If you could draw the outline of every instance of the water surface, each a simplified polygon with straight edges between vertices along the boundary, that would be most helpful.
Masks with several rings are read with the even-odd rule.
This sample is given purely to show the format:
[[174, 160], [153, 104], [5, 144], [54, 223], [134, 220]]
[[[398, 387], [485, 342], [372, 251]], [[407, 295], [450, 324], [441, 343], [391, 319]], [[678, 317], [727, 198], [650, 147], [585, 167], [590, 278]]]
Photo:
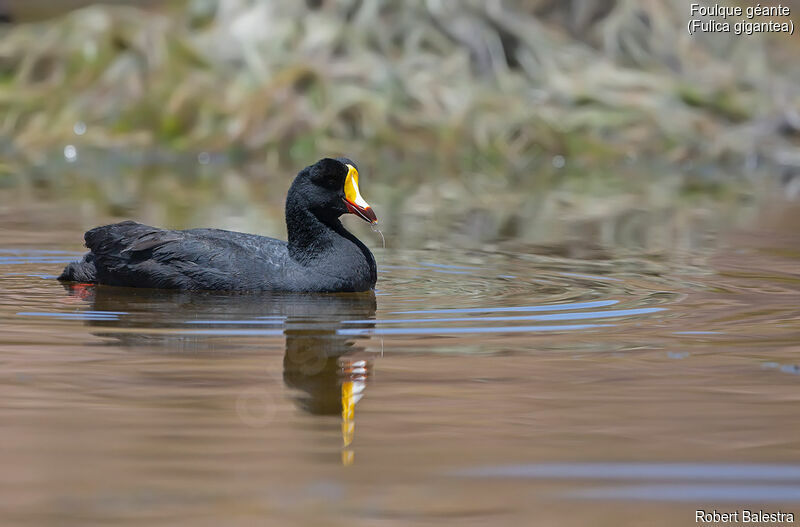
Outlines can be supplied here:
[[419, 524], [664, 525], [693, 524], [695, 509], [752, 508], [800, 512], [800, 359], [800, 208], [783, 203], [766, 209], [748, 228], [719, 233], [700, 246], [657, 253], [610, 247], [570, 257], [570, 252], [509, 242], [490, 250], [375, 250], [381, 271], [376, 294], [310, 295], [241, 295], [170, 292], [60, 284], [53, 279], [65, 263], [80, 255], [78, 226], [18, 222], [0, 233], [0, 327], [1, 511], [8, 525], [260, 525], [267, 524], [398, 525]]

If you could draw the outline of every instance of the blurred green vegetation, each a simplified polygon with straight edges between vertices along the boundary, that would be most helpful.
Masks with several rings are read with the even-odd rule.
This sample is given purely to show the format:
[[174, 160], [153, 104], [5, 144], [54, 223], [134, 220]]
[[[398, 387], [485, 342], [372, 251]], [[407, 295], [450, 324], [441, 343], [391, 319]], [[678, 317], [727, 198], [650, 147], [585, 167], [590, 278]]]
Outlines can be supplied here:
[[[279, 204], [289, 175], [322, 156], [345, 154], [357, 160], [386, 211], [428, 214], [450, 205], [448, 213], [463, 219], [476, 211], [493, 210], [492, 235], [517, 234], [552, 202], [583, 203], [583, 196], [634, 204], [655, 193], [642, 182], [655, 174], [676, 180], [657, 183], [669, 196], [738, 196], [753, 169], [797, 159], [800, 99], [796, 61], [786, 60], [798, 51], [797, 39], [786, 35], [739, 37], [732, 34], [687, 35], [688, 6], [681, 2], [509, 0], [310, 1], [188, 0], [146, 6], [91, 6], [38, 22], [0, 27], [0, 188], [56, 188], [106, 203], [112, 215], [136, 212], [147, 197], [142, 190], [154, 186], [153, 199], [191, 195], [188, 206], [229, 191]], [[151, 166], [177, 167], [153, 183]], [[89, 166], [84, 163], [92, 155], [106, 158]]]

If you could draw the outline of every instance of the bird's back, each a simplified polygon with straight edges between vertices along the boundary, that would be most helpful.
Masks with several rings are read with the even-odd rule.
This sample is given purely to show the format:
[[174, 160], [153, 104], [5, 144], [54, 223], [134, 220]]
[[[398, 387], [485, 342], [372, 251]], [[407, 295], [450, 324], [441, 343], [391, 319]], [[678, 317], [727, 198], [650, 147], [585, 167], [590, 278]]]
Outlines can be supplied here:
[[89, 281], [109, 285], [190, 290], [263, 290], [280, 288], [281, 275], [288, 259], [286, 243], [272, 238], [217, 229], [196, 229], [181, 231], [160, 229], [130, 221], [94, 228], [85, 234], [85, 242], [90, 251], [82, 261], [68, 265], [60, 279]]

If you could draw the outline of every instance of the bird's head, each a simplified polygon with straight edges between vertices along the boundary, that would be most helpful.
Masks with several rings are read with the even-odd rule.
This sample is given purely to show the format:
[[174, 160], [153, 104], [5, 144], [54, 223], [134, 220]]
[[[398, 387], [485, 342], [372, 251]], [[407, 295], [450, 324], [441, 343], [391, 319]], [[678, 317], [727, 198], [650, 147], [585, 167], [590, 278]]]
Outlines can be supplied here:
[[355, 162], [347, 158], [324, 158], [300, 172], [293, 185], [293, 190], [301, 193], [308, 208], [319, 218], [337, 217], [347, 213], [354, 214], [371, 224], [377, 224], [377, 216], [373, 210], [360, 194], [359, 185], [359, 175]]

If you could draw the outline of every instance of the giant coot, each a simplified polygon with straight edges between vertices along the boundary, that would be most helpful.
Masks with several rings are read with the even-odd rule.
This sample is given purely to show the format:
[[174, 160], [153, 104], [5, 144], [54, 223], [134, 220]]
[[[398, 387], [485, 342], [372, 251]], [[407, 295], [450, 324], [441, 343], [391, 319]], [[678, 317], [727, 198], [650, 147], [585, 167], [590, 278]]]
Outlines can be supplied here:
[[288, 192], [285, 209], [288, 242], [257, 235], [214, 229], [165, 230], [129, 221], [95, 228], [85, 233], [84, 239], [89, 251], [81, 261], [70, 263], [57, 279], [119, 286], [192, 290], [326, 292], [350, 292], [371, 290], [376, 282], [377, 272], [374, 256], [364, 244], [344, 228], [339, 219], [342, 214], [352, 213], [373, 224], [377, 223], [376, 215], [359, 193], [358, 172], [354, 162], [346, 158], [325, 158], [299, 172]]

